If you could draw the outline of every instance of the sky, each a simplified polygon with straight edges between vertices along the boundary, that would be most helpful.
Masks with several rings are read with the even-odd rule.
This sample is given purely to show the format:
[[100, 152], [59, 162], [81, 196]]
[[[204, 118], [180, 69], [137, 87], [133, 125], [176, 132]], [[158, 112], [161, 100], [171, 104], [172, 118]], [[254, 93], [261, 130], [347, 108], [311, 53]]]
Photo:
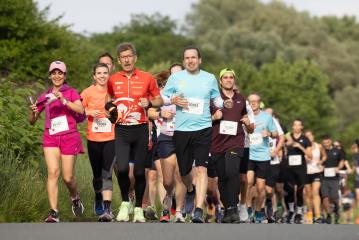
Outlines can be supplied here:
[[[71, 25], [70, 29], [75, 32], [87, 34], [98, 32], [110, 32], [114, 26], [127, 23], [131, 19], [131, 15], [141, 13], [151, 14], [157, 12], [169, 16], [180, 24], [184, 24], [185, 16], [190, 10], [192, 5], [199, 0], [130, 0], [126, 1], [122, 0], [103, 0], [99, 1], [89, 0], [35, 0], [38, 4], [40, 10], [44, 9], [46, 6], [50, 6], [48, 18], [53, 19], [61, 15], [64, 15], [60, 22], [62, 24]], [[301, 11], [307, 11], [316, 16], [329, 15], [341, 16], [346, 15], [354, 15], [359, 20], [359, 0], [280, 0], [291, 6]], [[272, 0], [259, 0], [266, 3]]]

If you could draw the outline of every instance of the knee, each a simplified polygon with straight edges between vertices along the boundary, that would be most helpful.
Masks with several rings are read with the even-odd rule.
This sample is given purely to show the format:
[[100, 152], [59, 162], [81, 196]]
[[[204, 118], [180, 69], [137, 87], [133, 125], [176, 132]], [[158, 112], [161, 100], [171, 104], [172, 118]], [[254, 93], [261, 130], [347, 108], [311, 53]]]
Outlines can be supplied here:
[[69, 184], [73, 183], [74, 179], [74, 175], [71, 174], [63, 176], [63, 180], [65, 184]]
[[48, 169], [48, 179], [53, 180], [57, 180], [59, 176], [60, 172], [61, 171], [57, 168], [53, 169]]
[[197, 174], [202, 175], [206, 175], [207, 173], [207, 168], [202, 166], [198, 166], [200, 167], [197, 167]]

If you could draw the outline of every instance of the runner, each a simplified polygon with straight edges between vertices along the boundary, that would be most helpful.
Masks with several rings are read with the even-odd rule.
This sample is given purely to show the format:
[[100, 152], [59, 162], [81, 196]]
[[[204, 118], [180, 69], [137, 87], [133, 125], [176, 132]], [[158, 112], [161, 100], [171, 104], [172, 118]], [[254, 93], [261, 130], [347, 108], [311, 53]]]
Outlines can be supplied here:
[[[265, 181], [268, 176], [267, 175], [270, 169], [270, 163], [271, 157], [270, 152], [269, 137], [274, 138], [278, 136], [278, 132], [274, 122], [273, 117], [264, 111], [260, 110], [260, 105], [261, 99], [258, 94], [253, 93], [248, 96], [248, 100], [253, 111], [254, 115], [254, 123], [255, 127], [254, 132], [249, 135], [250, 141], [250, 155], [248, 165], [248, 171], [247, 175], [248, 179], [248, 187], [249, 189], [256, 184], [257, 196], [255, 206], [256, 210], [255, 215], [255, 223], [263, 223], [265, 215], [262, 210], [262, 206], [265, 198]], [[256, 179], [254, 184], [255, 177]]]
[[67, 71], [65, 63], [59, 61], [55, 61], [50, 64], [49, 71], [49, 77], [53, 85], [44, 93], [43, 93], [35, 103], [31, 105], [31, 113], [29, 121], [33, 126], [44, 109], [45, 111], [45, 128], [43, 138], [43, 145], [45, 160], [47, 168], [47, 190], [50, 207], [51, 208], [45, 222], [60, 222], [58, 207], [58, 179], [60, 172], [60, 159], [61, 161], [62, 177], [65, 184], [69, 191], [72, 203], [72, 211], [75, 216], [79, 216], [84, 212], [84, 208], [77, 190], [77, 184], [74, 175], [74, 168], [77, 154], [84, 153], [80, 134], [77, 129], [77, 122], [84, 120], [83, 114], [84, 109], [81, 103], [81, 98], [77, 91], [69, 86], [66, 81]]
[[99, 216], [99, 221], [103, 221], [105, 222], [112, 221], [113, 217], [111, 209], [112, 192], [113, 188], [112, 183], [112, 171], [115, 158], [114, 139], [114, 127], [106, 116], [104, 105], [109, 99], [107, 92], [107, 85], [109, 77], [109, 66], [103, 63], [97, 63], [93, 69], [93, 77], [96, 82], [81, 93], [82, 101], [88, 119], [87, 136], [87, 142], [88, 152], [93, 174], [93, 186], [95, 194], [95, 201], [94, 206], [95, 214]]
[[238, 206], [239, 201], [238, 197], [240, 188], [239, 180], [240, 162], [243, 156], [245, 135], [242, 126], [241, 128], [242, 122], [246, 127], [248, 132], [253, 132], [254, 126], [249, 120], [247, 116], [246, 103], [246, 99], [234, 90], [235, 78], [235, 72], [231, 69], [227, 68], [220, 71], [220, 81], [221, 91], [220, 91], [222, 99], [231, 99], [233, 102], [233, 108], [229, 109], [219, 109], [212, 104], [211, 103], [212, 122], [213, 120], [212, 133], [212, 142], [210, 151], [211, 155], [209, 165], [214, 165], [215, 172], [218, 174], [218, 184], [221, 200], [225, 208], [225, 213], [222, 222], [225, 223], [239, 223]]
[[278, 211], [277, 204], [280, 208], [282, 199], [281, 196], [277, 199], [274, 193], [274, 189], [282, 188], [276, 185], [280, 182], [282, 167], [282, 159], [283, 155], [282, 148], [284, 144], [285, 140], [284, 132], [278, 120], [274, 116], [273, 109], [267, 108], [265, 111], [272, 116], [275, 125], [279, 135], [275, 138], [270, 137], [269, 142], [271, 150], [271, 158], [269, 170], [266, 180], [266, 199], [265, 203], [266, 209], [266, 217], [269, 223], [273, 223], [277, 221], [277, 219], [274, 214], [277, 209]]
[[107, 52], [102, 54], [98, 57], [98, 63], [103, 63], [107, 65], [109, 70], [109, 74], [111, 75], [114, 71], [115, 70], [114, 59], [111, 55], [111, 54]]
[[[311, 224], [312, 223], [322, 223], [321, 214], [321, 205], [320, 190], [321, 180], [323, 172], [323, 165], [327, 158], [326, 153], [322, 145], [314, 141], [314, 136], [311, 130], [305, 131], [305, 135], [309, 140], [312, 146], [312, 152], [311, 156], [313, 157], [307, 159], [307, 173], [306, 178], [305, 193], [307, 209], [307, 223]], [[313, 210], [315, 215], [313, 220]]]
[[[354, 184], [355, 190], [356, 206], [358, 210], [359, 208], [359, 144], [358, 146], [359, 140], [357, 140], [352, 144], [351, 148], [352, 158], [354, 167], [355, 175], [355, 180]], [[359, 222], [359, 217], [358, 215], [355, 222]]]
[[326, 214], [325, 222], [328, 224], [332, 224], [332, 212], [330, 208], [330, 203], [334, 204], [335, 223], [337, 224], [339, 219], [339, 171], [344, 165], [344, 161], [345, 157], [343, 151], [339, 150], [340, 149], [334, 147], [331, 137], [327, 135], [323, 137], [322, 143], [325, 149], [327, 155], [327, 159], [324, 163], [324, 176], [322, 180], [321, 192], [323, 200], [323, 208]]
[[[219, 107], [223, 106], [223, 101], [220, 97], [217, 82], [213, 74], [200, 70], [201, 58], [200, 51], [195, 47], [186, 47], [183, 53], [183, 62], [186, 70], [175, 73], [171, 75], [164, 89], [163, 94], [167, 106], [171, 104], [177, 105], [176, 110], [176, 115], [175, 130], [173, 138], [175, 145], [176, 152], [179, 169], [183, 181], [188, 191], [194, 196], [191, 173], [193, 162], [195, 162], [197, 168], [196, 187], [196, 207], [192, 221], [195, 223], [203, 223], [203, 211], [202, 207], [204, 202], [207, 189], [207, 169], [209, 149], [211, 140], [211, 118], [209, 106], [210, 104], [210, 99], [215, 99], [215, 105]], [[228, 108], [234, 103], [229, 100], [224, 103]]]
[[[299, 119], [294, 119], [292, 126], [293, 133], [287, 135], [287, 158], [285, 164], [287, 166], [286, 175], [286, 179], [284, 187], [286, 193], [285, 199], [289, 209], [286, 221], [289, 224], [294, 222], [298, 224], [303, 223], [303, 205], [304, 207], [303, 191], [305, 183], [307, 171], [306, 164], [306, 158], [311, 158], [311, 144], [307, 137], [302, 134], [303, 126], [303, 122]], [[296, 205], [297, 209], [295, 215], [295, 198], [296, 200]]]
[[141, 205], [146, 185], [145, 174], [145, 170], [148, 141], [148, 119], [146, 110], [151, 104], [155, 107], [160, 107], [163, 103], [155, 80], [149, 73], [141, 71], [135, 67], [137, 60], [136, 50], [131, 43], [122, 43], [117, 47], [118, 61], [123, 70], [114, 74], [110, 78], [108, 86], [108, 91], [110, 95], [114, 97], [118, 110], [119, 115], [123, 118], [116, 124], [115, 131], [115, 148], [117, 169], [122, 199], [120, 210], [116, 218], [117, 221], [129, 221], [129, 207], [130, 209], [129, 194], [130, 183], [129, 176], [129, 166], [130, 154], [132, 151], [135, 162], [134, 168], [136, 201], [134, 212], [133, 222], [145, 222]]

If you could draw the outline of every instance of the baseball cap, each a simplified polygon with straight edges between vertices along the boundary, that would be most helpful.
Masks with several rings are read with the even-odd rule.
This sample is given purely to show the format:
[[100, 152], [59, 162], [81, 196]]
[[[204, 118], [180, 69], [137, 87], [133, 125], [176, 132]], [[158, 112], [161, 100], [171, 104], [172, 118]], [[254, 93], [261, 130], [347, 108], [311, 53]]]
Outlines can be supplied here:
[[50, 72], [51, 72], [55, 69], [57, 69], [64, 73], [68, 72], [67, 71], [65, 63], [61, 61], [54, 61], [50, 64], [49, 71]]
[[222, 78], [224, 74], [228, 73], [232, 73], [235, 78], [236, 75], [234, 70], [229, 68], [224, 68], [226, 69], [222, 69], [220, 72], [219, 77]]

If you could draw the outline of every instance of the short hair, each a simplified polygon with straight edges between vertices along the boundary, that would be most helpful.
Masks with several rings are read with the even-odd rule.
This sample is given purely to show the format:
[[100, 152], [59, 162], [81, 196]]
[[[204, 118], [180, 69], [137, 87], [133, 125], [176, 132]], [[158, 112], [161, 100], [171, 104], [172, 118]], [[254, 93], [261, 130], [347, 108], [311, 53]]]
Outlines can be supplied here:
[[131, 50], [134, 55], [137, 55], [137, 53], [136, 49], [132, 43], [128, 42], [122, 42], [124, 43], [120, 43], [117, 47], [117, 55], [119, 56], [121, 52], [128, 51], [126, 50]]
[[102, 67], [104, 67], [109, 71], [108, 65], [104, 63], [96, 63], [93, 67], [93, 75], [95, 75], [97, 68]]
[[255, 92], [253, 92], [249, 94], [247, 98], [249, 101], [250, 96], [254, 95], [259, 97], [259, 102], [261, 100], [261, 96], [257, 93]]
[[184, 59], [184, 55], [187, 50], [196, 50], [197, 52], [198, 58], [201, 58], [201, 54], [199, 48], [195, 46], [188, 46], [184, 48], [183, 53], [183, 57]]
[[114, 63], [114, 59], [110, 53], [106, 52], [104, 53], [100, 55], [99, 54], [98, 60], [99, 62], [101, 58], [106, 57], [110, 58], [112, 62], [113, 63]]
[[169, 68], [170, 72], [171, 70], [171, 69], [178, 66], [179, 67], [181, 67], [182, 71], [184, 69], [183, 65], [179, 63], [173, 63]]
[[304, 125], [303, 120], [299, 118], [296, 118], [293, 120], [293, 124], [295, 121], [299, 121], [302, 125]]
[[324, 134], [322, 138], [324, 140], [331, 140], [331, 135], [327, 133], [328, 134]]

